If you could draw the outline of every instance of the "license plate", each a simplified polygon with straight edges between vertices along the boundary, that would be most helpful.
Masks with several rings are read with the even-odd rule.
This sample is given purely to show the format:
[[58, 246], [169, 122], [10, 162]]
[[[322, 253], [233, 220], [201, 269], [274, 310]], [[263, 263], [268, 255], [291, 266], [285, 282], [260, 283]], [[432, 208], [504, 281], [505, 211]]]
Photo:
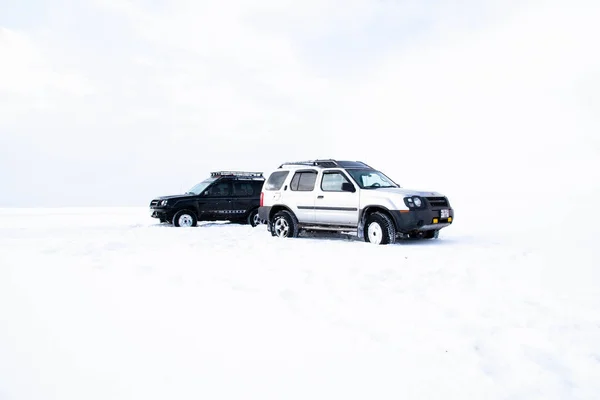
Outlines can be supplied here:
[[448, 218], [449, 216], [449, 210], [447, 209], [445, 209], [440, 211], [440, 218]]

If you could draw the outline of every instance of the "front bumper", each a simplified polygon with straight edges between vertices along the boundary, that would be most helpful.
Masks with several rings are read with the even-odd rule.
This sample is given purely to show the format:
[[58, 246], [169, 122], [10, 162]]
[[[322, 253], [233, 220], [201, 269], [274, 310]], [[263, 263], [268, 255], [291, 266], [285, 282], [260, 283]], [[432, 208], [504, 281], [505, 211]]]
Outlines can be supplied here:
[[451, 225], [454, 219], [454, 213], [452, 208], [444, 208], [450, 212], [448, 218], [441, 218], [441, 209], [406, 210], [397, 210], [391, 211], [391, 214], [398, 232], [405, 233], [420, 231], [437, 230]]
[[149, 211], [151, 217], [154, 218], [169, 220], [171, 216], [170, 210], [169, 209], [159, 208], [150, 208]]

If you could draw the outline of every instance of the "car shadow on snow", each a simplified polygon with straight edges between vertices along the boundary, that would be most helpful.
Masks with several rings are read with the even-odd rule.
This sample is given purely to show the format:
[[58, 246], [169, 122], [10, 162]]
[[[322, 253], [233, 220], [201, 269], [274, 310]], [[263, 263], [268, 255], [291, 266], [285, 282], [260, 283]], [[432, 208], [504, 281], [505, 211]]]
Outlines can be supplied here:
[[[311, 231], [309, 232], [301, 232], [296, 239], [324, 240], [365, 243], [364, 239], [359, 239], [355, 232], [340, 232], [318, 231]], [[394, 245], [405, 246], [427, 246], [452, 245], [461, 241], [451, 238], [441, 237], [433, 240], [423, 239], [396, 239]], [[192, 228], [212, 228], [219, 227], [248, 226], [237, 222], [221, 221], [215, 221], [213, 222], [198, 222], [197, 226]], [[175, 227], [171, 224], [163, 223], [149, 225], [152, 227], [178, 229], [183, 229]], [[266, 225], [262, 224], [255, 227], [254, 229], [266, 228]], [[270, 233], [266, 230], [265, 234], [271, 237]]]
[[[315, 231], [311, 232], [303, 232], [299, 234], [298, 239], [310, 239], [327, 240], [340, 241], [361, 242], [365, 242], [365, 240], [360, 238], [354, 233], [326, 232], [328, 231]], [[405, 246], [428, 246], [451, 245], [459, 242], [458, 240], [450, 238], [441, 237], [436, 239], [396, 239], [394, 245]]]
[[[207, 228], [212, 227], [235, 226], [247, 226], [247, 224], [241, 224], [243, 223], [225, 221], [209, 222], [205, 222], [199, 221], [195, 227], [188, 227], [191, 228]], [[173, 225], [169, 223], [155, 223], [147, 226], [159, 228], [184, 229], [186, 228], [180, 228]]]

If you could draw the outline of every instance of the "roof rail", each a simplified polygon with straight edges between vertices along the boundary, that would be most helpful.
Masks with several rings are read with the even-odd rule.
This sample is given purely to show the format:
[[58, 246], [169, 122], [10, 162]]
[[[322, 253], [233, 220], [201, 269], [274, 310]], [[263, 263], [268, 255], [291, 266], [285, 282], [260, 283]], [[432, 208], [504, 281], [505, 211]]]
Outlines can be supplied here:
[[256, 172], [238, 171], [215, 171], [210, 173], [211, 177], [226, 176], [236, 176], [255, 177], [262, 177], [264, 173], [260, 172]]
[[285, 165], [297, 165], [318, 166], [327, 166], [329, 167], [334, 166], [338, 166], [338, 164], [335, 160], [329, 159], [321, 159], [317, 160], [300, 161], [290, 162], [285, 162], [278, 167], [280, 168]]
[[359, 161], [339, 161], [332, 159], [317, 159], [315, 160], [302, 161], [290, 162], [285, 162], [278, 167], [281, 168], [285, 165], [295, 165], [318, 166], [328, 168], [335, 167], [339, 167], [343, 168], [350, 167], [363, 167], [372, 168], [363, 162]]

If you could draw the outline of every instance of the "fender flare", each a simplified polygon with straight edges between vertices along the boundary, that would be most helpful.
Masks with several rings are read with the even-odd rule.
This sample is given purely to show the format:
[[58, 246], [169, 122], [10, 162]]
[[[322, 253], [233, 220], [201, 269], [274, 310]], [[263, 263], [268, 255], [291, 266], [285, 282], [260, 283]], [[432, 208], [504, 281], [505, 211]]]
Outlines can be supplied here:
[[388, 214], [394, 225], [394, 229], [398, 230], [397, 229], [396, 223], [394, 219], [391, 214], [390, 210], [386, 207], [381, 205], [369, 205], [360, 210], [359, 219], [357, 227], [357, 235], [360, 239], [364, 239], [364, 227], [366, 220], [367, 215], [371, 213], [368, 212], [373, 209], [380, 210]]

